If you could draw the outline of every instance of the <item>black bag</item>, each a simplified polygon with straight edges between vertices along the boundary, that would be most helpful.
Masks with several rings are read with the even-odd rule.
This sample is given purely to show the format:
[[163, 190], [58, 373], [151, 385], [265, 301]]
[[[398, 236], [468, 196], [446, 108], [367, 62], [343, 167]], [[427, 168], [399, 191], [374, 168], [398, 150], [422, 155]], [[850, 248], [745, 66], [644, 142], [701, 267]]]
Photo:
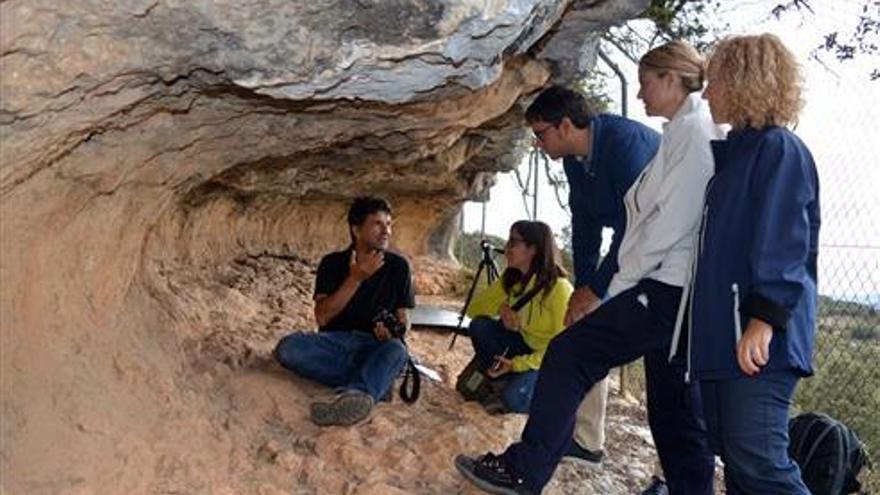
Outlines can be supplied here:
[[813, 495], [842, 495], [857, 492], [862, 488], [857, 476], [867, 460], [865, 448], [854, 432], [845, 425], [825, 414], [808, 412], [789, 419], [789, 456], [799, 464], [803, 480]]
[[456, 386], [456, 390], [468, 401], [481, 401], [487, 397], [491, 392], [490, 379], [480, 368], [475, 356], [465, 367], [457, 377]]

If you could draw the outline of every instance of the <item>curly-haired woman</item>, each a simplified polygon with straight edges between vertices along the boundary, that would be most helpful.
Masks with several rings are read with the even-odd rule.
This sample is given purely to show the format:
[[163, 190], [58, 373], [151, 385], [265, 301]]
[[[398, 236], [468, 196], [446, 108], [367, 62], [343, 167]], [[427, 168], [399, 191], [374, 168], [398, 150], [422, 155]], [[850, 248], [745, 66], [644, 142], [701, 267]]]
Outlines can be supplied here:
[[813, 157], [800, 139], [784, 126], [794, 123], [801, 107], [801, 79], [795, 58], [776, 36], [766, 35], [733, 37], [720, 42], [710, 60], [706, 93], [714, 121], [733, 126], [725, 140], [714, 142], [715, 174], [707, 189], [693, 281], [683, 301], [691, 318], [682, 325], [687, 337], [689, 378], [700, 381], [704, 410], [714, 448], [724, 462], [727, 494], [808, 494], [796, 464], [788, 457], [787, 419], [797, 380], [812, 373], [811, 356], [814, 344], [816, 300], [816, 264], [819, 227], [819, 184]]

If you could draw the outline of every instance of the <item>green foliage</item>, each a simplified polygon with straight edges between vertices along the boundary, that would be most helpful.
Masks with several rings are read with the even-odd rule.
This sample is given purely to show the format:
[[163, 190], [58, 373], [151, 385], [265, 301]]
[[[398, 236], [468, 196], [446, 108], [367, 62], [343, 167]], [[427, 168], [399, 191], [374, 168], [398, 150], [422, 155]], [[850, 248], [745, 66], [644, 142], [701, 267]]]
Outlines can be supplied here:
[[575, 89], [585, 96], [588, 102], [594, 110], [601, 113], [608, 112], [612, 101], [609, 95], [608, 82], [611, 75], [595, 68], [585, 79], [574, 85]]
[[850, 337], [854, 340], [865, 341], [876, 340], [880, 340], [880, 328], [863, 324], [852, 326]]
[[869, 305], [860, 303], [835, 299], [824, 296], [819, 296], [817, 313], [822, 317], [843, 317], [855, 320], [863, 320], [867, 321], [874, 320], [880, 316], [880, 312], [876, 309]]
[[[470, 270], [476, 270], [483, 256], [480, 244], [483, 239], [487, 240], [494, 248], [503, 248], [505, 244], [506, 240], [494, 235], [488, 234], [481, 236], [477, 231], [460, 235], [456, 241], [454, 251], [459, 262], [466, 268]], [[501, 271], [503, 270], [502, 266], [505, 262], [504, 257], [493, 253], [493, 258]]]
[[570, 224], [563, 227], [562, 232], [557, 235], [557, 243], [559, 247], [561, 258], [561, 264], [570, 275], [570, 279], [574, 280], [574, 270], [572, 244], [572, 230]]
[[[483, 254], [480, 244], [483, 239], [487, 240], [493, 247], [502, 248], [505, 243], [505, 239], [489, 234], [482, 236], [477, 232], [462, 233], [456, 241], [454, 248], [455, 254], [462, 266], [462, 273], [465, 283], [460, 285], [463, 290], [461, 294], [455, 294], [464, 300], [467, 294], [467, 290], [471, 287]], [[487, 277], [485, 268], [480, 274], [480, 278], [477, 282], [475, 293], [487, 287]], [[498, 268], [499, 274], [503, 272], [506, 262], [503, 256], [492, 253], [493, 260]]]
[[[646, 51], [670, 39], [684, 39], [703, 51], [723, 35], [729, 34], [729, 24], [716, 12], [723, 11], [722, 6], [729, 8], [731, 3], [718, 0], [652, 0], [641, 18], [641, 22], [648, 21], [649, 27], [642, 26], [639, 20], [631, 21], [618, 28], [612, 28], [604, 37], [606, 41], [612, 44], [634, 62]], [[845, 27], [826, 32], [811, 53], [812, 58], [822, 63], [829, 57], [844, 62], [860, 57], [875, 59], [880, 52], [880, 0], [861, 0], [857, 9], [858, 14], [851, 16], [851, 23]], [[820, 23], [823, 19], [817, 18], [808, 0], [790, 0], [768, 4], [768, 14], [778, 19], [786, 15], [801, 15], [805, 22]], [[873, 80], [880, 80], [880, 67], [874, 66], [868, 76]]]
[[630, 21], [619, 27], [611, 28], [603, 37], [604, 41], [611, 45], [634, 63], [638, 61], [641, 55], [652, 48], [673, 39], [684, 39], [699, 49], [704, 50], [729, 30], [729, 24], [713, 12], [719, 10], [722, 4], [719, 0], [652, 0], [649, 6], [640, 19]]
[[708, 14], [719, 9], [722, 3], [718, 0], [652, 0], [643, 17], [653, 22], [656, 31], [652, 38], [660, 43], [674, 39], [684, 39], [701, 49], [718, 37], [718, 33], [721, 28], [707, 22], [713, 17]]

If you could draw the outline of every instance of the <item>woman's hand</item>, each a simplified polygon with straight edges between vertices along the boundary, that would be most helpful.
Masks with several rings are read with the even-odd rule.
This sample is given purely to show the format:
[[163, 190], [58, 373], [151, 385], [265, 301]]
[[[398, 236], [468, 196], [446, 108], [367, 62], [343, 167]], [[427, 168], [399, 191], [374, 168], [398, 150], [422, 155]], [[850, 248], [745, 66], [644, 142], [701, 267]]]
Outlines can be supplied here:
[[488, 376], [491, 378], [496, 378], [508, 373], [512, 371], [513, 367], [512, 364], [512, 360], [502, 356], [494, 356], [496, 361], [487, 371]]
[[506, 328], [513, 331], [520, 331], [520, 323], [518, 314], [514, 311], [505, 303], [500, 307], [499, 315], [504, 326]]
[[751, 376], [755, 375], [760, 372], [762, 367], [768, 363], [769, 359], [769, 346], [773, 336], [773, 328], [768, 324], [756, 318], [751, 318], [745, 331], [737, 346], [737, 360], [741, 369], [746, 375]]

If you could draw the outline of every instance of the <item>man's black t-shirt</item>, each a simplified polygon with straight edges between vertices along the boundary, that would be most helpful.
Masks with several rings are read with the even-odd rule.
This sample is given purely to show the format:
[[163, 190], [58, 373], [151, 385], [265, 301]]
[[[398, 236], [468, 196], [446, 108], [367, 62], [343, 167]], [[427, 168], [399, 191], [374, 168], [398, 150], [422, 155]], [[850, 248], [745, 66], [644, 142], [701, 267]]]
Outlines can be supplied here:
[[[318, 330], [325, 331], [357, 330], [372, 333], [374, 325], [372, 320], [383, 308], [393, 313], [400, 308], [413, 308], [415, 304], [409, 263], [402, 257], [387, 250], [384, 254], [384, 264], [377, 272], [362, 282], [344, 309], [334, 318]], [[327, 254], [319, 264], [316, 280], [315, 295], [321, 294], [330, 295], [338, 289], [349, 275], [351, 249]]]

